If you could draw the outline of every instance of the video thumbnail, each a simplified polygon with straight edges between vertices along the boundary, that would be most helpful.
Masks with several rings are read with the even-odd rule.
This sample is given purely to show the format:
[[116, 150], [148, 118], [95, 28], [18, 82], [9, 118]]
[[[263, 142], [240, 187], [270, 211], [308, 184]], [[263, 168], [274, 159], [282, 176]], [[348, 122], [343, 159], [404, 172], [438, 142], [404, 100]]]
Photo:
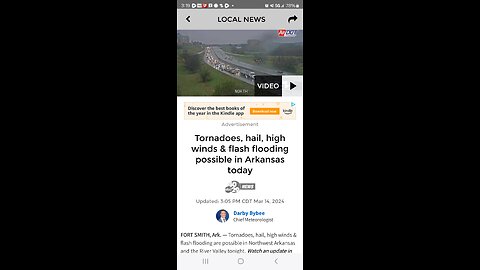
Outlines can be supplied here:
[[254, 96], [255, 76], [303, 75], [303, 30], [292, 30], [281, 29], [277, 30], [177, 30], [177, 96]]

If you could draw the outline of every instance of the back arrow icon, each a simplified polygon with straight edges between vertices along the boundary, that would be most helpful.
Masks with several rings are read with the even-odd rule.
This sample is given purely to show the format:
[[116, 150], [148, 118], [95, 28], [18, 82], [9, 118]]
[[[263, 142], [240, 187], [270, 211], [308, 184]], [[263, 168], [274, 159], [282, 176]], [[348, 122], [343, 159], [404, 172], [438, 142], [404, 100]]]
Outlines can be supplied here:
[[276, 258], [275, 261], [276, 264], [279, 264], [277, 262], [278, 258]]
[[186, 18], [186, 19], [189, 23], [190, 21], [190, 16], [189, 16], [187, 17]]

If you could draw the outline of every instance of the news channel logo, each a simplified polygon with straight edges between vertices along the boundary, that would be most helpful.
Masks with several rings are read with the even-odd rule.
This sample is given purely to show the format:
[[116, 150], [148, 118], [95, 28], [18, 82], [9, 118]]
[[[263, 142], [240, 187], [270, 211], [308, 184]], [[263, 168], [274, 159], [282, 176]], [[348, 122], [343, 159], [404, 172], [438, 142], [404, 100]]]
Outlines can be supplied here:
[[255, 183], [240, 183], [237, 181], [231, 181], [225, 188], [226, 193], [237, 193], [241, 190], [255, 190]]
[[293, 30], [279, 29], [278, 31], [277, 29], [278, 37], [296, 37], [297, 33], [297, 30]]

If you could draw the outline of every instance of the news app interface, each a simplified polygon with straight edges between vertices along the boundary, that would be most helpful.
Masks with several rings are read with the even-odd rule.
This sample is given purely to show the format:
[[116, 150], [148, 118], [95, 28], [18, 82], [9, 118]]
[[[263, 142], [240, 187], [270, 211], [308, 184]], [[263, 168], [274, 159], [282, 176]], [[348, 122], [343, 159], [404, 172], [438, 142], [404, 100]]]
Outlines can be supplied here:
[[303, 269], [303, 15], [303, 1], [290, 1], [234, 0], [226, 2], [197, 2], [177, 0], [177, 215], [177, 265], [179, 270], [215, 269], [277, 269], [292, 270]]

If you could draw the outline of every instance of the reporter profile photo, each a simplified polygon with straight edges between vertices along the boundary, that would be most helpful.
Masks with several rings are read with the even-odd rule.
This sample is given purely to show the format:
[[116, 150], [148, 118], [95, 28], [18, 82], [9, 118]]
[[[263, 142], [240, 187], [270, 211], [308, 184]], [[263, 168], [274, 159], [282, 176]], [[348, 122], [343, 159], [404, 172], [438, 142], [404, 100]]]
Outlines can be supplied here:
[[216, 214], [217, 221], [221, 222], [219, 223], [224, 223], [228, 221], [229, 217], [229, 213], [226, 210], [223, 209], [219, 210]]

